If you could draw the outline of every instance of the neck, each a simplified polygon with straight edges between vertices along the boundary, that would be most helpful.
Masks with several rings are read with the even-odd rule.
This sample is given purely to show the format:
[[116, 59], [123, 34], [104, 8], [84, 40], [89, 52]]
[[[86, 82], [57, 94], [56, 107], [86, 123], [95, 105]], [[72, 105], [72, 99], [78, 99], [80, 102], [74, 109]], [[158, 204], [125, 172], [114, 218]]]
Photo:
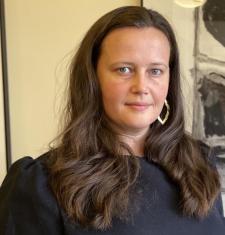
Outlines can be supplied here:
[[131, 149], [132, 150], [134, 155], [139, 156], [143, 156], [144, 154], [144, 147], [145, 141], [148, 131], [148, 129], [142, 130], [131, 130], [119, 129], [117, 126], [116, 131], [121, 141], [122, 141], [128, 145]]
[[[111, 127], [118, 135], [119, 139], [130, 147], [132, 151], [135, 156], [140, 156], [140, 157], [144, 155], [144, 146], [147, 135], [149, 131], [149, 128], [141, 129], [130, 129], [116, 125], [112, 122], [110, 122]], [[126, 151], [124, 154], [128, 154]]]
[[144, 154], [144, 144], [146, 136], [147, 135], [139, 134], [132, 134], [128, 133], [130, 134], [121, 134], [120, 136], [121, 140], [129, 146], [132, 150], [134, 154], [134, 155], [139, 156], [143, 156]]

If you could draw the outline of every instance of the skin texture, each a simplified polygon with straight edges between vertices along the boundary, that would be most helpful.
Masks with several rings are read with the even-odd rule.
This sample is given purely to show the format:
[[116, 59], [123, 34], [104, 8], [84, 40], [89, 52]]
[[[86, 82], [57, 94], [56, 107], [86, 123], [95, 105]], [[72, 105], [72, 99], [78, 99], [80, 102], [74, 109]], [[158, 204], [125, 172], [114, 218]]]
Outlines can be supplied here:
[[169, 83], [169, 67], [170, 47], [169, 42], [165, 35], [157, 29], [152, 27], [148, 27], [139, 29], [134, 27], [127, 27], [125, 28], [117, 29], [109, 33], [104, 39], [101, 47], [101, 51], [97, 66], [97, 73], [101, 89], [104, 108], [106, 114], [110, 119], [114, 128], [123, 139], [134, 151], [138, 155], [142, 155], [144, 140], [149, 128], [149, 125], [155, 121], [161, 112], [167, 95]]

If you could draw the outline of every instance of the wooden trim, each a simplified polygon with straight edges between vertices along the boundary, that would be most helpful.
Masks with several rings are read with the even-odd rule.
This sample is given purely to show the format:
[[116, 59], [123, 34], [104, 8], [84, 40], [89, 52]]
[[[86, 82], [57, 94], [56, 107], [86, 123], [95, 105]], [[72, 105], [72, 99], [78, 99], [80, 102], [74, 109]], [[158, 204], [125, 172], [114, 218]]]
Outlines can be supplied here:
[[6, 158], [7, 170], [8, 170], [12, 163], [11, 150], [11, 139], [10, 124], [10, 120], [9, 101], [9, 97], [8, 80], [8, 76], [7, 57], [7, 46], [6, 39], [5, 20], [5, 9], [4, 0], [0, 0], [0, 18], [1, 36], [1, 40], [2, 60], [2, 68], [3, 88], [3, 100], [4, 110], [5, 130], [5, 134], [6, 154]]

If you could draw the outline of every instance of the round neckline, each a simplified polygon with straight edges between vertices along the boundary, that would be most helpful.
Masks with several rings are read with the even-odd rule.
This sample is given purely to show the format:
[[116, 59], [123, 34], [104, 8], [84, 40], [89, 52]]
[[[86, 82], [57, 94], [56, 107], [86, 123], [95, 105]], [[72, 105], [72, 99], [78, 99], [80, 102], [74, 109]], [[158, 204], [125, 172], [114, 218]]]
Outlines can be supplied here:
[[134, 157], [140, 161], [147, 161], [147, 158], [144, 156], [140, 156], [134, 155]]
[[136, 156], [135, 154], [135, 157], [141, 160], [142, 159], [147, 159], [143, 156]]
[[137, 158], [142, 159], [140, 158], [145, 158], [145, 156], [133, 155], [123, 155], [121, 156], [132, 157], [130, 156]]

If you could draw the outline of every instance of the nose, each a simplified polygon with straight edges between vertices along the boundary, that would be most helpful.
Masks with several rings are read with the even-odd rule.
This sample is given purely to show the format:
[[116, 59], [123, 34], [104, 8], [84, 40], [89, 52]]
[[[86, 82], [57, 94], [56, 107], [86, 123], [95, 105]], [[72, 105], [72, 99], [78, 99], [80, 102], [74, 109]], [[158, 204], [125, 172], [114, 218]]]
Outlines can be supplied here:
[[144, 74], [146, 73], [137, 73], [133, 78], [132, 84], [131, 91], [136, 94], [147, 94], [149, 93], [149, 89], [146, 75]]

